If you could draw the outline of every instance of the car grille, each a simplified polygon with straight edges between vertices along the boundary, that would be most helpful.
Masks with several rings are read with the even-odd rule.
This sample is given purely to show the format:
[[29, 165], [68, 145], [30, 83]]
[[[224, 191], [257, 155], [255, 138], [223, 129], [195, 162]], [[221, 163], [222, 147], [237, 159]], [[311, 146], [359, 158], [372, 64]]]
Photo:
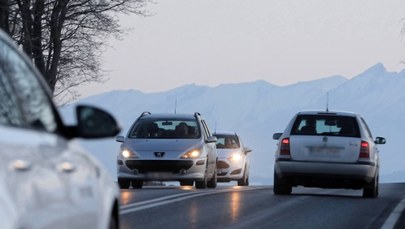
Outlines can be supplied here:
[[230, 167], [229, 164], [225, 163], [227, 162], [222, 161], [218, 161], [217, 164], [217, 168], [220, 169], [225, 169]]
[[127, 160], [126, 162], [126, 166], [132, 170], [137, 169], [140, 173], [149, 172], [168, 172], [179, 173], [179, 171], [183, 169], [186, 170], [192, 167], [193, 163], [193, 161], [188, 161], [166, 160]]

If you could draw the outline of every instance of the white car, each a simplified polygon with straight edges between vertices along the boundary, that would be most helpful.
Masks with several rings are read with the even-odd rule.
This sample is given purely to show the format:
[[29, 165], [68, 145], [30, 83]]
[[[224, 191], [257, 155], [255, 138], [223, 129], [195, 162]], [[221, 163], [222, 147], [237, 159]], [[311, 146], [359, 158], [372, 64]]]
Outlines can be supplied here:
[[117, 136], [116, 141], [122, 143], [117, 158], [117, 175], [120, 188], [129, 188], [131, 183], [133, 188], [142, 188], [144, 181], [179, 181], [181, 185], [194, 185], [198, 188], [215, 188], [217, 185], [217, 176], [216, 169], [217, 155], [215, 146], [216, 138], [211, 133], [206, 123], [200, 114], [197, 112], [193, 114], [152, 114], [148, 112], [144, 112], [134, 123], [128, 132], [126, 136]]
[[374, 139], [365, 121], [360, 115], [348, 112], [316, 111], [305, 111], [295, 115], [283, 133], [277, 133], [273, 135], [273, 139], [278, 140], [278, 146], [275, 156], [274, 184], [273, 188], [276, 195], [285, 194], [290, 194], [295, 186], [331, 188], [363, 189], [363, 197], [377, 197], [379, 185], [379, 152], [376, 146], [378, 144], [385, 144], [385, 139], [381, 137]]
[[77, 125], [71, 126], [64, 125], [51, 98], [49, 90], [38, 71], [34, 67], [29, 59], [21, 53], [4, 32], [0, 30], [0, 204], [0, 228], [5, 229], [34, 228], [97, 228], [102, 229], [119, 227], [119, 190], [117, 185], [109, 174], [95, 159], [76, 144], [73, 139], [78, 137], [87, 138], [112, 137], [119, 133], [119, 129], [114, 118], [107, 113], [97, 108], [86, 106], [78, 106], [76, 111], [77, 115]]
[[252, 150], [244, 145], [237, 133], [229, 131], [218, 131], [213, 134], [217, 139], [217, 149], [218, 159], [217, 166], [218, 182], [224, 182], [237, 181], [239, 186], [249, 186], [249, 179], [250, 159], [249, 154]]

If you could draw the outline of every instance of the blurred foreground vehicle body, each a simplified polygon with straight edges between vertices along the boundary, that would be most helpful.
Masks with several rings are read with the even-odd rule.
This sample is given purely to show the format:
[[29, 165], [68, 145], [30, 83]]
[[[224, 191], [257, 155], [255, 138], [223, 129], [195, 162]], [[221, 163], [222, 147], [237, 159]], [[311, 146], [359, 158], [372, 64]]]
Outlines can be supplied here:
[[50, 91], [39, 73], [28, 58], [18, 50], [7, 35], [0, 29], [0, 204], [0, 229], [37, 228], [119, 228], [119, 189], [113, 179], [97, 160], [83, 150], [73, 139], [78, 137], [87, 138], [113, 137], [120, 131], [114, 118], [100, 109], [88, 106], [80, 106], [76, 107], [77, 124], [73, 126], [64, 125], [51, 98]]

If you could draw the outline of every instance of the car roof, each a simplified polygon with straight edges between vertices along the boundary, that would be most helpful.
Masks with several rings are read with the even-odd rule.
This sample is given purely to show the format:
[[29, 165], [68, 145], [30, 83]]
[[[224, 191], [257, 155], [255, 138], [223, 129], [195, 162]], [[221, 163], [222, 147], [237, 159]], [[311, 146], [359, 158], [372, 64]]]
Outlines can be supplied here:
[[353, 112], [345, 111], [334, 111], [316, 110], [310, 110], [306, 111], [301, 111], [296, 114], [299, 115], [331, 115], [346, 116], [350, 116], [354, 117], [359, 115], [358, 114]]
[[188, 114], [170, 113], [149, 113], [145, 114], [140, 117], [141, 119], [146, 118], [156, 118], [161, 119], [159, 118], [176, 119], [194, 119], [196, 118], [194, 114]]
[[0, 28], [0, 39], [3, 40], [3, 41], [9, 43], [7, 44], [12, 44], [12, 41], [10, 37]]
[[212, 134], [217, 135], [236, 135], [238, 134], [234, 131], [228, 131], [224, 130], [226, 131], [216, 131]]

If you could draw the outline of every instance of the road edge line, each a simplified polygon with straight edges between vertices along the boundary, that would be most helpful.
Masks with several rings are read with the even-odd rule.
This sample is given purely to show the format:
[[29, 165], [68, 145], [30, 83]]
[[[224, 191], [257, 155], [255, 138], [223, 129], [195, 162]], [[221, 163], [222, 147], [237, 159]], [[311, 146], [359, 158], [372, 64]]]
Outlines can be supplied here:
[[386, 220], [382, 226], [381, 229], [393, 229], [398, 221], [402, 213], [405, 208], [405, 199], [402, 199], [401, 202], [399, 202]]

